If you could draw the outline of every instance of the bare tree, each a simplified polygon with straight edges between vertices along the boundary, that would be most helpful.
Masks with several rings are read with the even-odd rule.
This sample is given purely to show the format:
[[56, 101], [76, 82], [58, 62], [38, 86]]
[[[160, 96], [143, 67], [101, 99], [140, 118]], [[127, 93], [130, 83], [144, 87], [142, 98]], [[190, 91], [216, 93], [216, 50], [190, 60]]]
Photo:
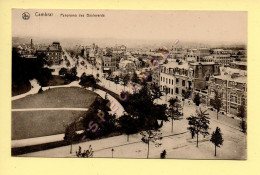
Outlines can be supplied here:
[[142, 136], [141, 140], [145, 143], [146, 143], [148, 147], [147, 156], [147, 160], [149, 157], [149, 150], [150, 142], [154, 143], [156, 147], [162, 146], [160, 145], [162, 144], [157, 141], [162, 140], [162, 132], [161, 134], [159, 130], [148, 130], [146, 131], [141, 131], [140, 133]]

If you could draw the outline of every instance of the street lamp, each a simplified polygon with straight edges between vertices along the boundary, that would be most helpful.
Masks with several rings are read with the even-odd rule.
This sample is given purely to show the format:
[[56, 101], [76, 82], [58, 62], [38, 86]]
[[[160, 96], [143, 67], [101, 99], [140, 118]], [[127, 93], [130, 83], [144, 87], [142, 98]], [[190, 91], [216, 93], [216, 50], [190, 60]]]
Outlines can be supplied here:
[[112, 157], [113, 159], [113, 154], [114, 150], [112, 147], [111, 151], [112, 153]]

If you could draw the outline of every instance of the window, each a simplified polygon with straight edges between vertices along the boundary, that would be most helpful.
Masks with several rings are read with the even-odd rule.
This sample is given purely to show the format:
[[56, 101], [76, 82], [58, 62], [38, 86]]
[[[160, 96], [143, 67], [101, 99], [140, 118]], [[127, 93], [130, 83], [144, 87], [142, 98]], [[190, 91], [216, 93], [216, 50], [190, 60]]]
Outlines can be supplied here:
[[170, 83], [170, 78], [169, 80], [169, 85]]
[[165, 77], [163, 77], [163, 82], [165, 82]]
[[173, 89], [171, 89], [171, 93], [173, 96]]
[[177, 94], [179, 94], [179, 89], [177, 87], [175, 90], [176, 95]]
[[185, 80], [182, 80], [182, 86], [185, 86]]
[[231, 94], [230, 97], [230, 101], [236, 103], [237, 103], [237, 96], [233, 94]]
[[168, 81], [168, 78], [166, 78], [166, 85]]
[[175, 80], [172, 80], [172, 86], [174, 81]]
[[176, 84], [180, 83], [179, 82], [179, 79], [177, 77], [176, 79]]

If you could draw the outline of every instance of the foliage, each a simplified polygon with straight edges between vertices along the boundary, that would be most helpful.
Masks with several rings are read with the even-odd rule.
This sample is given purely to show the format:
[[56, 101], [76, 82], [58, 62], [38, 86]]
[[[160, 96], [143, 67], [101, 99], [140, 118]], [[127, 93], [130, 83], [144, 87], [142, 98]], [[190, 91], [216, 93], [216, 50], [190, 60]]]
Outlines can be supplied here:
[[181, 111], [182, 107], [181, 107], [179, 99], [175, 98], [171, 98], [168, 102], [169, 102], [168, 117], [170, 117], [172, 121], [172, 133], [173, 131], [173, 120], [180, 120], [183, 115], [180, 111]]
[[70, 153], [72, 153], [72, 145], [75, 140], [75, 139], [77, 135], [76, 130], [77, 132], [77, 124], [75, 120], [74, 122], [73, 122], [69, 125], [66, 127], [65, 132], [64, 140], [68, 142], [71, 146]]
[[63, 69], [61, 73], [63, 73], [64, 70], [65, 74], [64, 78], [67, 80], [72, 81], [78, 80], [77, 73], [77, 69], [78, 68], [74, 67], [70, 69], [69, 69], [66, 70], [66, 73], [64, 69]]
[[52, 70], [45, 67], [47, 63], [45, 59], [45, 54], [39, 54], [36, 59], [29, 59], [21, 57], [16, 48], [13, 48], [12, 53], [12, 89], [16, 87], [22, 86], [25, 82], [30, 82], [28, 81], [36, 78], [41, 86], [46, 86], [47, 82], [52, 78], [52, 73], [51, 75]]
[[191, 116], [187, 118], [189, 126], [187, 129], [192, 133], [195, 133], [197, 136], [197, 148], [198, 146], [198, 135], [201, 134], [205, 137], [205, 136], [209, 135], [208, 131], [210, 128], [209, 129], [210, 120], [209, 122], [209, 117], [207, 117], [208, 113], [205, 112], [208, 110], [203, 111], [200, 109], [196, 111], [196, 115], [191, 115]]
[[161, 146], [161, 142], [160, 144], [159, 141], [162, 140], [162, 133], [158, 130], [147, 130], [145, 131], [141, 131], [140, 133], [142, 137], [141, 139], [143, 143], [147, 144], [148, 145], [147, 158], [148, 160], [149, 156], [149, 146], [151, 142], [155, 144], [156, 148], [157, 147]]
[[132, 78], [132, 82], [137, 83], [139, 83], [139, 80], [137, 75], [136, 72], [134, 72]]
[[213, 101], [213, 105], [212, 103], [213, 107], [217, 110], [217, 120], [218, 118], [218, 114], [221, 108], [222, 103], [221, 105], [221, 99], [219, 97], [218, 91], [215, 91], [215, 97]]
[[68, 70], [65, 68], [61, 68], [59, 72], [60, 77], [61, 76], [65, 76], [67, 74]]
[[130, 134], [134, 134], [138, 132], [137, 124], [137, 120], [130, 116], [131, 115], [124, 114], [124, 115], [120, 117], [118, 122], [119, 122], [121, 130], [122, 131], [127, 134], [128, 138], [127, 136], [127, 141], [129, 141], [129, 136]]
[[95, 89], [97, 85], [97, 81], [94, 77], [93, 75], [86, 75], [84, 72], [80, 78], [80, 80], [79, 85], [80, 85], [84, 87], [93, 87], [91, 88]]
[[[109, 101], [107, 100], [102, 99], [99, 97], [97, 97], [95, 101], [91, 106], [85, 116], [81, 121], [83, 126], [85, 130], [85, 135], [89, 138], [96, 138], [98, 137], [107, 135], [117, 130], [116, 122], [116, 116], [114, 115], [109, 114], [110, 109], [107, 105]], [[91, 122], [97, 124], [98, 127], [97, 130], [91, 130], [89, 125], [90, 123]], [[102, 119], [99, 114], [102, 113], [103, 115]]]
[[199, 104], [201, 103], [199, 94], [197, 94], [199, 93], [195, 94], [195, 96], [193, 100], [196, 105], [197, 106], [201, 105]]
[[[157, 119], [162, 118], [165, 113], [165, 111], [161, 110], [162, 113], [161, 116], [155, 111], [159, 106], [156, 107], [156, 106], [153, 102], [150, 92], [148, 89], [147, 85], [146, 84], [138, 91], [139, 92], [128, 96], [129, 97], [125, 108], [129, 113], [138, 119], [138, 127], [145, 129], [154, 129], [158, 128], [158, 124]], [[166, 108], [161, 108], [164, 109]]]
[[224, 140], [223, 140], [221, 131], [219, 127], [216, 127], [216, 129], [212, 134], [212, 136], [210, 140], [215, 146], [215, 157], [216, 155], [216, 147], [220, 147], [220, 145], [223, 145]]
[[162, 97], [163, 95], [161, 91], [159, 86], [155, 84], [152, 84], [151, 86], [152, 100], [159, 99], [161, 99], [161, 95]]
[[122, 81], [123, 81], [124, 89], [130, 79], [130, 77], [127, 73], [125, 76], [124, 74]]
[[241, 120], [241, 128], [243, 133], [246, 133], [247, 128], [246, 127], [246, 112], [245, 105], [243, 104], [239, 106], [238, 111], [237, 117], [241, 118], [242, 122]]

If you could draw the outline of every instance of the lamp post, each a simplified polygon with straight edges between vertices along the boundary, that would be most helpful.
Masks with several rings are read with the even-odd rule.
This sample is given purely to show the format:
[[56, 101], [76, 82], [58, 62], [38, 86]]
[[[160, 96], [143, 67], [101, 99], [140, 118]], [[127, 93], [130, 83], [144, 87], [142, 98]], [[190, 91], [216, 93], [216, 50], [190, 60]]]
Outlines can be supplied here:
[[114, 150], [112, 147], [111, 151], [112, 153], [112, 157], [113, 159], [113, 154]]

